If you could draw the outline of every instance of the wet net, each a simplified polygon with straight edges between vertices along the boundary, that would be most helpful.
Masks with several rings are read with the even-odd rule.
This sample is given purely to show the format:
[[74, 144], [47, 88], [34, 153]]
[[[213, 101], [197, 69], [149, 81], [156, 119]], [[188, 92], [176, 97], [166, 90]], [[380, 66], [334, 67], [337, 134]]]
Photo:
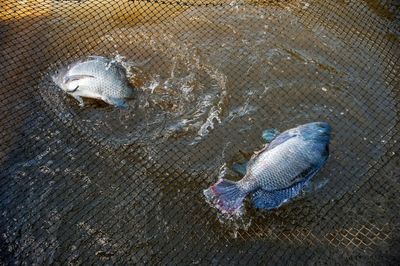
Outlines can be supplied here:
[[[207, 0], [120, 1], [2, 0], [0, 4], [0, 253], [2, 264], [197, 264], [227, 264], [398, 265], [400, 256], [400, 161], [399, 157], [400, 115], [399, 65], [400, 7], [398, 0], [350, 0], [321, 1], [317, 0], [255, 1]], [[246, 201], [246, 214], [241, 221], [226, 220], [205, 202], [202, 191], [217, 181], [224, 167], [230, 171], [233, 163], [243, 161], [243, 152], [252, 152], [262, 148], [261, 132], [269, 127], [282, 131], [304, 123], [321, 120], [329, 122], [333, 128], [330, 157], [327, 164], [314, 180], [326, 185], [276, 210], [270, 211], [256, 210]], [[110, 57], [125, 66], [130, 81], [137, 93], [125, 111], [97, 101], [85, 100], [85, 107], [58, 89], [52, 81], [51, 74], [54, 70], [89, 55]]]

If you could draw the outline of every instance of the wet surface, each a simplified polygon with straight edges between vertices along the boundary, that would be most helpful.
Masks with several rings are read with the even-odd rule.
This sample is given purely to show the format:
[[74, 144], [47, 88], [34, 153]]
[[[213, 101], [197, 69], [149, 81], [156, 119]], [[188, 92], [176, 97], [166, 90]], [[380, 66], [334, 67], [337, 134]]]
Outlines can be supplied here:
[[[35, 13], [39, 2], [29, 1], [31, 15], [19, 17], [23, 12], [11, 13], [17, 3], [6, 3], [0, 17], [1, 48], [4, 59], [0, 64], [0, 106], [1, 220], [1, 257], [4, 262], [68, 262], [73, 264], [102, 262], [221, 263], [232, 260], [238, 263], [256, 258], [260, 261], [273, 258], [290, 263], [297, 261], [312, 263], [379, 263], [385, 258], [389, 264], [398, 257], [399, 219], [396, 209], [399, 205], [398, 118], [398, 6], [394, 3], [367, 1], [309, 2], [296, 1], [195, 7], [157, 4], [123, 1], [117, 8], [100, 1], [69, 2], [44, 1], [41, 13]], [[226, 220], [204, 201], [202, 191], [217, 180], [225, 164], [229, 178], [238, 179], [231, 170], [233, 163], [244, 161], [243, 154], [258, 150], [263, 145], [262, 134], [265, 129], [274, 128], [281, 132], [300, 124], [321, 120], [331, 123], [334, 133], [328, 163], [315, 178], [324, 186], [275, 211], [259, 212], [246, 203], [246, 217], [239, 221]], [[101, 55], [118, 60], [126, 67], [131, 84], [136, 88], [135, 97], [128, 102], [129, 108], [123, 111], [90, 99], [84, 108], [53, 85], [49, 75], [54, 69], [89, 55]], [[87, 12], [97, 6], [96, 12]]]

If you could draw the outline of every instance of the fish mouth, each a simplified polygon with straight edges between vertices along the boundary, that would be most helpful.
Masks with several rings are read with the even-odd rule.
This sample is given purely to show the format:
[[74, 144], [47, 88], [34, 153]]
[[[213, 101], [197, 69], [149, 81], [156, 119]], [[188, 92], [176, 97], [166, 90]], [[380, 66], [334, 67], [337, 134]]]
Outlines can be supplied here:
[[310, 123], [315, 126], [316, 130], [322, 134], [325, 134], [330, 135], [331, 131], [332, 131], [332, 127], [328, 124], [330, 123], [324, 122], [313, 122], [315, 123]]
[[315, 137], [329, 138], [331, 137], [332, 127], [326, 122], [313, 122], [311, 123], [305, 124], [302, 126], [300, 126], [302, 132], [303, 130], [304, 134], [307, 134], [312, 135]]

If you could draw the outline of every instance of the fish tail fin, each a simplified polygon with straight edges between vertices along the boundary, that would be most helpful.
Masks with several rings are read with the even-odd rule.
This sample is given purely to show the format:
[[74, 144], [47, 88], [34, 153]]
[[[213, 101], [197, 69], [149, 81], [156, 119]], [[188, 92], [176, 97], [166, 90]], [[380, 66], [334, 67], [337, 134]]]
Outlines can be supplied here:
[[210, 187], [203, 192], [205, 196], [208, 203], [214, 207], [218, 209], [223, 213], [234, 214], [239, 214], [239, 215], [243, 213], [243, 201], [247, 194], [247, 192], [245, 192], [239, 187], [238, 183], [233, 181], [221, 179], [215, 184]]

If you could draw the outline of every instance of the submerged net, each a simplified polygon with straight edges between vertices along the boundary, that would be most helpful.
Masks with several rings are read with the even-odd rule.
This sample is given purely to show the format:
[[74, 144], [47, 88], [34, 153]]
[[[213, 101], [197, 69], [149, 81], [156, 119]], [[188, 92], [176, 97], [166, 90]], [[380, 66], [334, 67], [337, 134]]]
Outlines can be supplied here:
[[[0, 198], [0, 254], [2, 263], [31, 264], [55, 263], [82, 264], [114, 263], [187, 264], [360, 264], [399, 265], [400, 229], [399, 88], [399, 57], [400, 14], [398, 1], [352, 0], [321, 1], [317, 0], [256, 1], [200, 0], [129, 1], [5, 0], [0, 3]], [[217, 181], [223, 166], [230, 170], [233, 163], [243, 161], [242, 151], [252, 152], [262, 147], [261, 132], [269, 127], [282, 131], [304, 123], [321, 120], [329, 122], [333, 128], [330, 159], [315, 179], [326, 185], [274, 211], [257, 211], [247, 204], [245, 217], [239, 221], [225, 220], [205, 202], [202, 191]], [[125, 111], [89, 99], [83, 109], [73, 99], [57, 89], [50, 76], [54, 70], [89, 55], [100, 55], [117, 60], [126, 67], [130, 81], [138, 92]]]

